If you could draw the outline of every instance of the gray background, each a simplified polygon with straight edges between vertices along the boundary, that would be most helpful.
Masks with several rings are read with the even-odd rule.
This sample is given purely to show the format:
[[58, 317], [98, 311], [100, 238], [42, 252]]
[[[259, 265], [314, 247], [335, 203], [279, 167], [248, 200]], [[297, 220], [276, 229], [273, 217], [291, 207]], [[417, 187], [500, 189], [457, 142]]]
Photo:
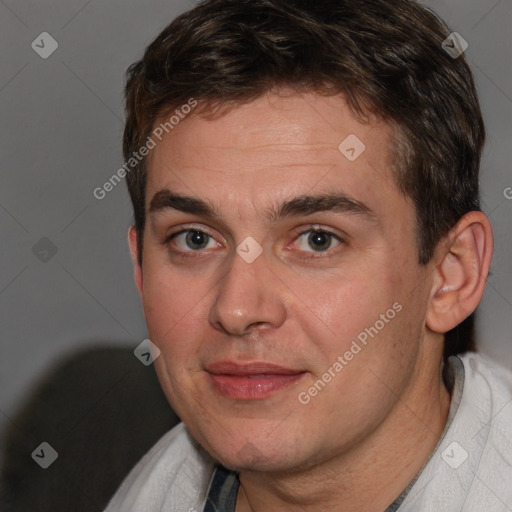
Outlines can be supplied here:
[[[132, 214], [124, 182], [100, 201], [91, 195], [94, 188], [102, 185], [122, 164], [120, 143], [123, 124], [122, 92], [125, 68], [142, 54], [143, 49], [175, 15], [191, 7], [194, 2], [153, 0], [146, 1], [96, 0], [0, 0], [0, 43], [2, 48], [0, 70], [0, 176], [0, 228], [2, 236], [0, 275], [0, 429], [6, 426], [21, 401], [47, 370], [58, 360], [86, 346], [105, 344], [136, 347], [147, 335], [133, 279], [126, 237]], [[506, 198], [503, 191], [512, 186], [511, 160], [512, 104], [511, 40], [512, 0], [439, 0], [428, 2], [470, 44], [466, 54], [475, 74], [488, 134], [481, 175], [484, 210], [491, 218], [495, 232], [495, 257], [479, 318], [479, 341], [481, 350], [512, 368], [510, 333], [512, 326], [511, 223], [512, 201]], [[30, 47], [33, 40], [46, 30], [60, 45], [50, 57], [44, 60]], [[43, 238], [49, 238], [58, 251], [45, 263], [32, 249]]]

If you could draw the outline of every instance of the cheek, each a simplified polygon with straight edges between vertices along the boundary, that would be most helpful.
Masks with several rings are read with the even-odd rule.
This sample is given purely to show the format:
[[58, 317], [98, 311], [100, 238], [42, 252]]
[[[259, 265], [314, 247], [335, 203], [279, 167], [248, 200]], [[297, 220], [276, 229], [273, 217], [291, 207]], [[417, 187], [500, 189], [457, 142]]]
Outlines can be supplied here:
[[190, 398], [196, 395], [196, 388], [194, 379], [200, 364], [199, 354], [202, 341], [204, 337], [205, 300], [198, 299], [197, 293], [189, 286], [183, 286], [175, 279], [166, 279], [165, 272], [160, 272], [157, 279], [147, 279], [144, 284], [144, 295], [143, 304], [149, 338], [160, 349], [161, 353], [154, 363], [156, 372], [166, 397], [173, 408], [182, 418], [187, 416]]
[[174, 357], [181, 356], [188, 346], [188, 351], [194, 350], [193, 341], [198, 338], [195, 332], [202, 324], [198, 317], [204, 315], [205, 299], [198, 287], [191, 286], [189, 282], [186, 286], [177, 278], [176, 274], [171, 275], [165, 271], [149, 273], [144, 279], [143, 292], [143, 308], [150, 338], [160, 349], [165, 354], [172, 352]]
[[[352, 341], [364, 330], [374, 325], [387, 310], [391, 308], [394, 302], [394, 285], [393, 280], [382, 272], [367, 271], [355, 273], [345, 276], [338, 275], [328, 282], [328, 286], [320, 286], [309, 294], [311, 307], [318, 321], [306, 321], [304, 327], [308, 332], [310, 339], [319, 339], [318, 326], [326, 333], [324, 340], [332, 340], [325, 345], [338, 352], [348, 349]], [[307, 317], [303, 315], [303, 320], [315, 318], [311, 315]]]
[[[311, 303], [316, 303], [319, 321], [313, 321], [315, 316], [302, 314], [302, 327], [308, 339], [313, 340], [316, 346], [315, 371], [314, 379], [321, 378], [330, 367], [337, 376], [331, 390], [351, 390], [355, 397], [365, 403], [365, 393], [375, 394], [375, 386], [380, 387], [378, 376], [386, 380], [391, 388], [400, 387], [406, 375], [404, 368], [414, 359], [419, 339], [417, 310], [419, 305], [415, 297], [410, 296], [407, 279], [403, 276], [399, 268], [382, 262], [379, 266], [374, 263], [361, 272], [353, 273], [350, 278], [337, 276], [330, 284], [328, 293], [319, 286], [311, 297]], [[337, 393], [332, 398], [336, 402]], [[375, 396], [379, 400], [384, 398]]]

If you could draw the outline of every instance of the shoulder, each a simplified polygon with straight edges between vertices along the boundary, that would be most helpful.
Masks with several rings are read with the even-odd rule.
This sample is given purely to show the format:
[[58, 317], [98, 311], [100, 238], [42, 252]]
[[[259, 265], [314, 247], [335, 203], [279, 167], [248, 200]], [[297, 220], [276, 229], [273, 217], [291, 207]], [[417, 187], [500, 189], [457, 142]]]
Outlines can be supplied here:
[[502, 503], [511, 503], [512, 497], [512, 371], [484, 355], [473, 353], [468, 353], [460, 356], [465, 369], [463, 396], [458, 427], [458, 436], [467, 452], [464, 456], [468, 458], [467, 462], [457, 470], [458, 476], [462, 474], [463, 467], [467, 466], [472, 476], [468, 496], [473, 508], [468, 510], [501, 510]]
[[198, 508], [206, 496], [210, 479], [213, 472], [214, 462], [197, 444], [188, 433], [184, 425], [180, 423], [164, 435], [137, 464], [123, 482], [105, 510], [105, 512], [146, 512], [159, 511], [164, 509], [173, 510], [186, 510]]
[[512, 372], [489, 358], [478, 353], [467, 353], [450, 359], [450, 363], [458, 367], [457, 378], [462, 381], [456, 391], [461, 398], [452, 421], [400, 508], [400, 512], [457, 512], [462, 510], [466, 512], [496, 512], [504, 510], [504, 505], [512, 502]]
[[488, 450], [493, 451], [500, 454], [500, 459], [510, 465], [507, 471], [511, 471], [512, 463], [512, 371], [483, 355], [474, 353], [467, 353], [459, 357], [464, 364], [464, 385], [461, 415], [465, 421], [459, 427], [473, 431], [473, 436], [482, 438]]
[[[457, 357], [463, 362], [465, 372], [464, 385], [464, 394], [466, 399], [472, 400], [472, 393], [492, 400], [488, 405], [493, 410], [500, 409], [512, 400], [512, 370], [506, 368], [499, 363], [494, 361], [487, 356], [477, 353], [470, 352]], [[507, 412], [512, 413], [512, 408]]]

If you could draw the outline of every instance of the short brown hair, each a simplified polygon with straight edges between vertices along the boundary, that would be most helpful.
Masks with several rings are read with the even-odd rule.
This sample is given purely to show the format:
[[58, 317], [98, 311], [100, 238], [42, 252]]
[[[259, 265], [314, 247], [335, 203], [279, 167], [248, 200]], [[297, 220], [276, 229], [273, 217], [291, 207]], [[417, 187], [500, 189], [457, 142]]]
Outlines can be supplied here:
[[[429, 262], [438, 243], [466, 212], [480, 209], [478, 175], [485, 130], [472, 74], [464, 57], [452, 58], [441, 45], [451, 31], [432, 11], [412, 0], [206, 0], [177, 18], [148, 46], [142, 59], [129, 67], [125, 92], [127, 117], [123, 143], [124, 156], [128, 160], [145, 142], [158, 119], [194, 98], [204, 103], [211, 112], [253, 100], [265, 93], [283, 88], [327, 94], [343, 94], [355, 116], [363, 121], [378, 117], [397, 128], [394, 174], [397, 186], [413, 200], [416, 209], [418, 254], [420, 265]], [[134, 211], [135, 226], [139, 236], [139, 259], [141, 263], [145, 217], [146, 159], [142, 159], [126, 177]], [[474, 349], [474, 315], [470, 316], [445, 336], [445, 356]]]

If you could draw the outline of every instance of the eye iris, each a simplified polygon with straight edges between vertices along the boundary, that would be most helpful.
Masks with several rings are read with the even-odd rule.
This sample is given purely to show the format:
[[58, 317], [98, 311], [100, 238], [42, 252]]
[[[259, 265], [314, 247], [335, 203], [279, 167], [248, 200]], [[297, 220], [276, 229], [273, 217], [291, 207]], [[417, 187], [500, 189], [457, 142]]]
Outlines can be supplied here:
[[199, 249], [203, 248], [207, 245], [208, 241], [208, 237], [206, 234], [199, 231], [191, 231], [187, 233], [186, 238], [187, 245], [191, 246], [192, 248]]
[[328, 249], [330, 244], [330, 234], [323, 232], [312, 232], [309, 236], [309, 241], [312, 245], [314, 249], [320, 251]]

